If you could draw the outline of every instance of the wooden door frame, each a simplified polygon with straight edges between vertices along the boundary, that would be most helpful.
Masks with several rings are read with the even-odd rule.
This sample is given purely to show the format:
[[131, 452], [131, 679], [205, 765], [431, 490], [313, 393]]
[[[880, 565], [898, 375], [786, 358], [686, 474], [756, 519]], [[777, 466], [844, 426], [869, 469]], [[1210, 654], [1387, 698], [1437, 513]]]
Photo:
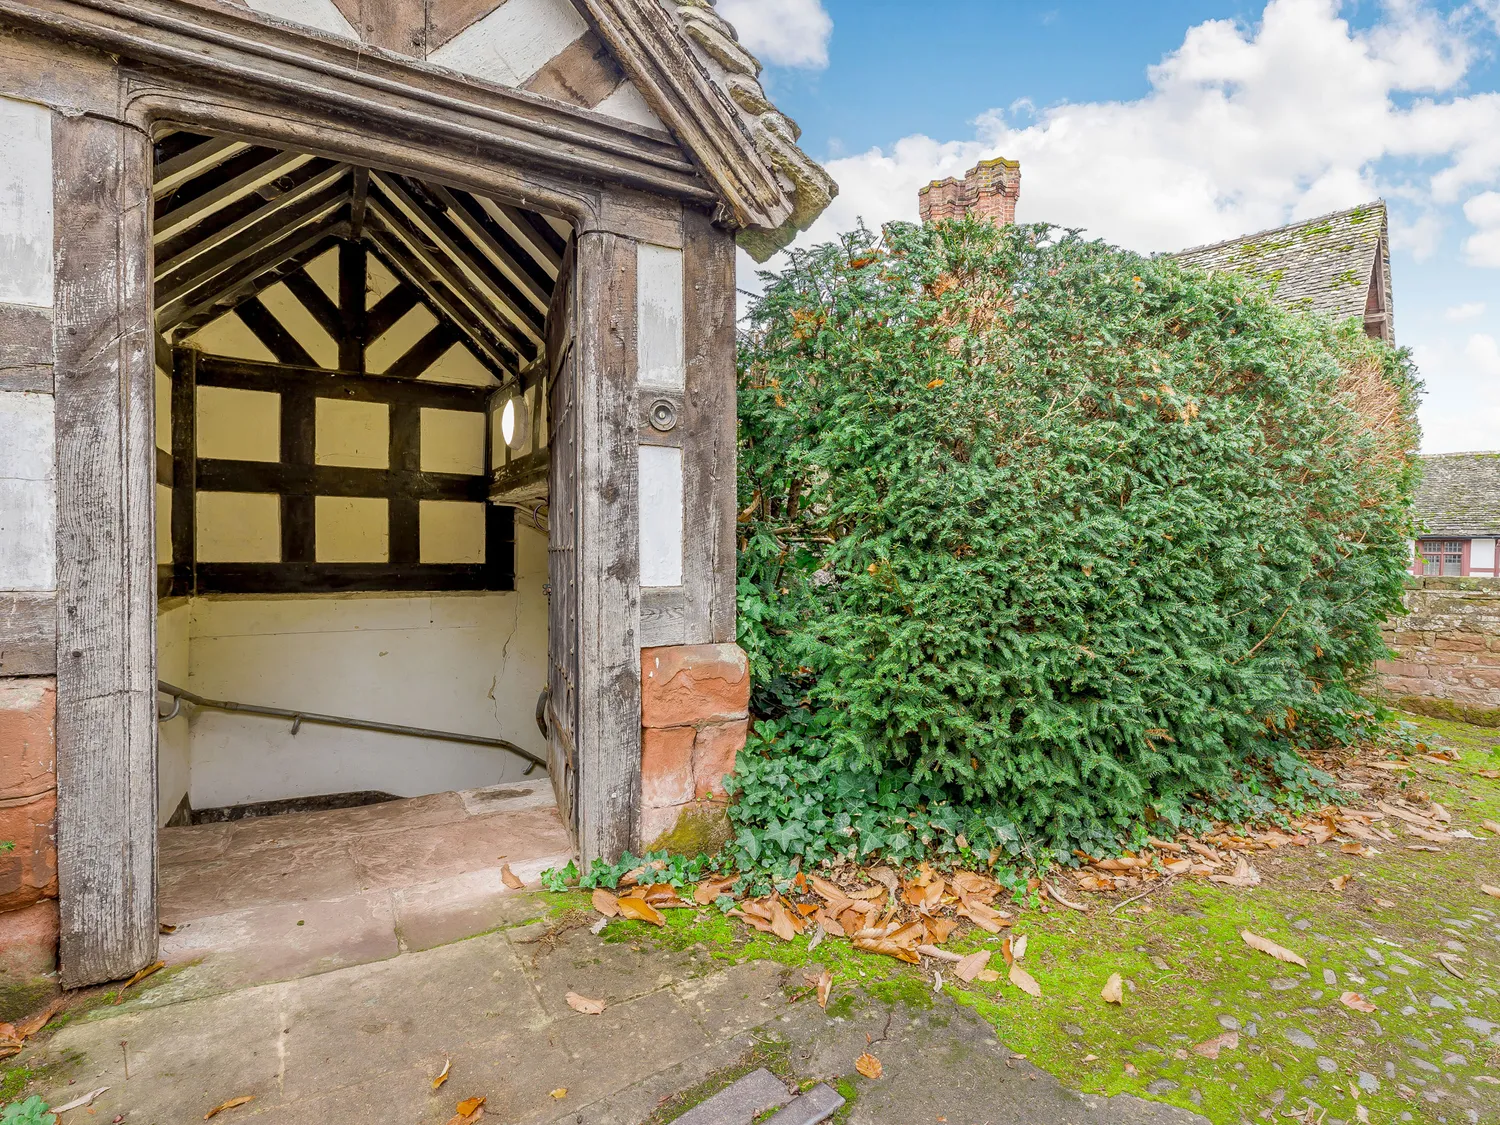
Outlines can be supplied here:
[[[231, 43], [210, 12], [195, 46], [192, 27], [151, 38], [118, 17], [66, 25], [67, 42], [38, 41], [35, 66], [13, 84], [65, 113], [54, 114], [54, 167], [58, 249], [55, 376], [57, 431], [57, 739], [61, 978], [68, 988], [120, 978], [155, 958], [157, 945], [155, 460], [150, 136], [163, 124], [206, 129], [417, 176], [559, 214], [574, 224], [578, 246], [581, 487], [580, 610], [579, 853], [584, 864], [632, 846], [640, 786], [639, 560], [636, 491], [635, 241], [681, 235], [683, 206], [706, 212], [714, 194], [670, 141], [529, 96], [479, 87], [385, 57], [366, 57], [360, 72], [339, 65], [338, 48], [293, 32], [258, 28], [256, 42]], [[53, 13], [23, 9], [16, 22], [49, 37], [60, 35]]]

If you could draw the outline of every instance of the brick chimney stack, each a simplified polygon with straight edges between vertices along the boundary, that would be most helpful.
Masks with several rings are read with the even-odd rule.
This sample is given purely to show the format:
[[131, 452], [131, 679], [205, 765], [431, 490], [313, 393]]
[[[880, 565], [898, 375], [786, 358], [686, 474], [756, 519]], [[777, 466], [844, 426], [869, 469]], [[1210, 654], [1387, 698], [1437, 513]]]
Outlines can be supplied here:
[[968, 171], [961, 181], [951, 177], [933, 182], [919, 191], [919, 210], [922, 223], [973, 215], [1003, 226], [1013, 224], [1020, 183], [1020, 162], [998, 157], [981, 163]]

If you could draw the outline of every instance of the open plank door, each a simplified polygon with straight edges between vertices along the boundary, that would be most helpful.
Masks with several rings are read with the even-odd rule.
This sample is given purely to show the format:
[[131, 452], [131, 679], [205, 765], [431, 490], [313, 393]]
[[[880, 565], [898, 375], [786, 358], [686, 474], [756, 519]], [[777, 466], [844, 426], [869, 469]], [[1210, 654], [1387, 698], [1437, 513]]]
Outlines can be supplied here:
[[569, 243], [556, 283], [546, 325], [547, 344], [549, 452], [548, 551], [548, 761], [559, 813], [576, 844], [578, 839], [578, 742], [580, 658], [579, 579], [580, 483], [582, 472], [575, 343], [577, 318], [576, 243]]

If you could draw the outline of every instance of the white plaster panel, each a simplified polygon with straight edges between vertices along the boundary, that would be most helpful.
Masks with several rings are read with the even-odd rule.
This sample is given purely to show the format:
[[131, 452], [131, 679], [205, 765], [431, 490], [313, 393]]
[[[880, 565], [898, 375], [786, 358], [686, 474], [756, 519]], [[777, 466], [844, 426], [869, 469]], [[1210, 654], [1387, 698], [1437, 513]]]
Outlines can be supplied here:
[[315, 553], [319, 563], [336, 563], [387, 562], [389, 558], [389, 504], [385, 498], [316, 496], [314, 500], [315, 514]]
[[429, 56], [429, 62], [502, 85], [518, 87], [589, 29], [569, 0], [508, 0], [502, 6], [464, 30]]
[[479, 475], [485, 471], [484, 441], [486, 422], [484, 414], [435, 408], [422, 408], [420, 414], [420, 467], [422, 471]]
[[197, 559], [202, 562], [280, 562], [280, 499], [276, 494], [200, 491], [196, 495], [197, 507], [195, 515]]
[[494, 386], [497, 382], [494, 376], [482, 365], [465, 344], [456, 342], [418, 378], [422, 381], [426, 381], [474, 386]]
[[[372, 374], [381, 374], [438, 323], [437, 319], [425, 305], [418, 304], [407, 312], [379, 337], [366, 346], [366, 370]], [[370, 258], [372, 266], [376, 259]]]
[[315, 403], [315, 462], [320, 465], [383, 469], [389, 467], [389, 448], [390, 408], [385, 404], [351, 400], [316, 398]]
[[53, 205], [51, 111], [42, 106], [0, 97], [0, 303], [48, 307], [53, 305]]
[[280, 459], [280, 395], [270, 392], [211, 386], [199, 386], [196, 391], [196, 447], [199, 457], [206, 458], [274, 462]]
[[258, 339], [232, 310], [212, 321], [190, 337], [186, 342], [211, 354], [262, 362], [275, 363], [276, 356]]
[[[157, 785], [158, 825], [164, 825], [190, 789], [190, 735], [188, 710], [185, 706], [176, 718], [159, 724]], [[189, 680], [189, 640], [190, 606], [184, 601], [159, 614], [157, 624], [158, 679], [179, 687], [186, 687]], [[163, 707], [170, 709], [164, 698]]]
[[[305, 265], [303, 270], [319, 287], [332, 303], [337, 306], [340, 300], [338, 267], [340, 254], [338, 249], [334, 247]], [[368, 257], [367, 275], [373, 268], [376, 260]]]
[[[517, 528], [515, 592], [414, 597], [372, 595], [265, 598], [196, 599], [192, 604], [190, 689], [214, 697], [504, 738], [542, 755], [546, 748], [532, 718], [538, 693], [546, 684], [546, 538], [526, 528]], [[304, 724], [295, 736], [286, 721], [203, 711], [192, 718], [191, 799], [195, 808], [366, 789], [411, 796], [518, 780], [527, 763], [511, 755], [485, 748]]]
[[170, 453], [172, 449], [171, 436], [171, 393], [172, 385], [170, 376], [159, 367], [154, 369], [154, 423], [156, 447]]
[[277, 283], [258, 294], [262, 303], [321, 368], [334, 369], [338, 368], [338, 344], [284, 283]]
[[49, 590], [55, 588], [56, 523], [54, 402], [50, 395], [0, 391], [0, 590]]
[[683, 476], [682, 451], [676, 447], [639, 446], [639, 511], [640, 583], [642, 587], [670, 587], [683, 585]]
[[465, 501], [438, 501], [424, 500], [419, 502], [419, 561], [424, 564], [472, 564], [485, 562], [485, 503]]
[[1494, 569], [1496, 552], [1496, 540], [1492, 538], [1477, 538], [1470, 541], [1470, 569], [1490, 571]]
[[173, 493], [169, 486], [157, 483], [155, 487], [154, 527], [155, 535], [156, 557], [158, 564], [167, 564], [172, 562], [171, 526], [171, 517]]
[[638, 322], [638, 383], [643, 386], [677, 390], [685, 389], [684, 332], [684, 280], [682, 250], [642, 243], [638, 245], [637, 278]]
[[250, 9], [275, 18], [313, 28], [338, 37], [359, 40], [356, 31], [331, 0], [245, 0]]
[[652, 109], [633, 82], [627, 80], [593, 108], [595, 112], [614, 118], [665, 131], [666, 126]]

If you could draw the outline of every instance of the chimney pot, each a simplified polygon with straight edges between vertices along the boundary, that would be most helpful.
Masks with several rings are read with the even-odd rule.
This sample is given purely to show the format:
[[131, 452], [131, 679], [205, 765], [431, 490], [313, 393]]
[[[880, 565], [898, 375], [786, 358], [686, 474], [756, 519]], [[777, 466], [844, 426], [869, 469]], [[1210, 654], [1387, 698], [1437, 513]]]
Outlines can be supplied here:
[[980, 163], [968, 171], [961, 181], [951, 177], [933, 182], [919, 191], [919, 213], [923, 223], [958, 218], [969, 215], [988, 220], [1002, 226], [1013, 223], [1020, 184], [1020, 162], [998, 157]]

